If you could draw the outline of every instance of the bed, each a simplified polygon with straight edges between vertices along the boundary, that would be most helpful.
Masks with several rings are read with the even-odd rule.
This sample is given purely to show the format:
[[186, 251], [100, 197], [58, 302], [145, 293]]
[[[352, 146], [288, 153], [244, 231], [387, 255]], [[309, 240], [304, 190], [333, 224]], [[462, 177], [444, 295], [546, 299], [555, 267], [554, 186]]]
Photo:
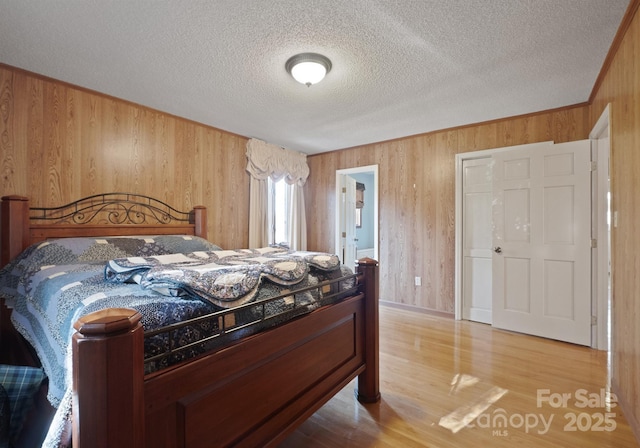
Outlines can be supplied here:
[[[286, 321], [279, 312], [272, 315], [254, 307], [261, 299], [195, 317], [199, 325], [204, 318], [213, 332], [203, 332], [205, 340], [187, 340], [188, 356], [176, 355], [171, 342], [169, 353], [151, 357], [144, 351], [150, 340], [162, 338], [186, 328], [182, 322], [150, 330], [143, 328], [144, 316], [134, 307], [111, 307], [83, 314], [75, 321], [71, 345], [73, 447], [144, 447], [274, 446], [357, 376], [356, 397], [363, 403], [376, 402], [380, 399], [378, 369], [378, 265], [373, 259], [358, 261], [355, 275], [344, 273], [302, 284], [287, 285], [282, 293], [268, 299], [267, 303], [288, 303]], [[134, 194], [110, 193], [90, 197], [53, 209], [30, 207], [28, 199], [20, 196], [4, 196], [1, 205], [1, 266], [5, 265], [35, 245], [58, 244], [57, 239], [100, 238], [155, 238], [164, 241], [178, 236], [206, 239], [206, 208], [197, 206], [191, 212], [181, 212], [155, 199]], [[3, 308], [2, 327], [3, 348], [8, 348], [4, 340], [20, 341], [6, 318], [7, 310]], [[319, 301], [313, 306], [299, 305], [296, 298], [311, 296]], [[12, 351], [24, 350], [12, 342]]]

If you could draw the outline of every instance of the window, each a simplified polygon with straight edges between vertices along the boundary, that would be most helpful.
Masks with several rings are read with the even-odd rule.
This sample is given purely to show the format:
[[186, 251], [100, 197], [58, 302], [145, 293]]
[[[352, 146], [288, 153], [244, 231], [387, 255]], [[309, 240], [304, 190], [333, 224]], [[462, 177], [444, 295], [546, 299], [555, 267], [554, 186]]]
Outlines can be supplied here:
[[268, 182], [269, 198], [268, 196], [269, 238], [269, 244], [284, 244], [288, 246], [290, 244], [289, 231], [289, 208], [291, 192], [291, 186], [286, 183], [284, 179], [275, 182], [269, 177]]

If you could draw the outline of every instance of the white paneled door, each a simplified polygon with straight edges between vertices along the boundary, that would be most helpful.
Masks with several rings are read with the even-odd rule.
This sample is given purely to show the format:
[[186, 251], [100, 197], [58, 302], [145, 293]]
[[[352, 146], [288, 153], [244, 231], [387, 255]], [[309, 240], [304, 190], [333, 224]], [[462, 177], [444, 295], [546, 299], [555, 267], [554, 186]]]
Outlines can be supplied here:
[[584, 345], [591, 345], [591, 210], [590, 184], [591, 180], [590, 141], [575, 142], [510, 150], [493, 155], [493, 185], [492, 324], [496, 327]]
[[484, 158], [464, 160], [462, 170], [463, 193], [462, 197], [463, 229], [462, 243], [463, 271], [463, 319], [491, 324], [492, 320], [492, 232], [492, 201], [493, 197], [492, 172], [493, 159], [489, 157]]

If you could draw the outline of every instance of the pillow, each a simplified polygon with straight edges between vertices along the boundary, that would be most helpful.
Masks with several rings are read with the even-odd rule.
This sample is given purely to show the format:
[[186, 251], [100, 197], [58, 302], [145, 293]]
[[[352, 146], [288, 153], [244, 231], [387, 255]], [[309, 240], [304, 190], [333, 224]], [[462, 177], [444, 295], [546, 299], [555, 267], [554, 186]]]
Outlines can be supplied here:
[[94, 262], [103, 262], [114, 258], [161, 255], [172, 253], [186, 253], [196, 251], [206, 251], [221, 250], [218, 246], [200, 237], [184, 235], [156, 235], [154, 236], [126, 236], [104, 237], [75, 237], [49, 240], [39, 244], [39, 262], [45, 264], [62, 264]]
[[46, 376], [41, 368], [18, 366], [0, 365], [0, 384], [7, 393], [9, 400], [9, 406], [11, 410], [9, 438], [15, 444], [26, 417], [33, 404], [35, 396]]
[[[210, 251], [221, 250], [219, 246], [197, 236], [175, 235], [157, 235], [155, 236], [89, 237], [74, 237], [49, 240], [34, 244], [25, 250], [0, 271], [2, 277], [11, 275], [14, 279], [14, 283], [24, 274], [36, 272], [43, 266], [80, 264], [105, 262], [112, 259], [129, 257], [162, 255], [172, 253], [187, 253], [197, 251]], [[2, 282], [6, 284], [8, 280], [2, 278]]]

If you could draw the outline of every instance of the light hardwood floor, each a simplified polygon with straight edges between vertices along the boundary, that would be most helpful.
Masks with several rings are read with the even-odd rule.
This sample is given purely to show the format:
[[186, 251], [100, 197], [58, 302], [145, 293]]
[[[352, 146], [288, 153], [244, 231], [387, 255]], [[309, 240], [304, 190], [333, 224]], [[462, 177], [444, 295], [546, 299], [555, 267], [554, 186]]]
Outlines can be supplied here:
[[607, 353], [588, 348], [530, 336], [493, 329], [487, 325], [444, 318], [383, 306], [380, 310], [380, 371], [382, 400], [377, 404], [361, 405], [354, 397], [355, 381], [346, 387], [281, 444], [280, 448], [305, 447], [598, 447], [639, 447], [620, 407], [608, 400]]

